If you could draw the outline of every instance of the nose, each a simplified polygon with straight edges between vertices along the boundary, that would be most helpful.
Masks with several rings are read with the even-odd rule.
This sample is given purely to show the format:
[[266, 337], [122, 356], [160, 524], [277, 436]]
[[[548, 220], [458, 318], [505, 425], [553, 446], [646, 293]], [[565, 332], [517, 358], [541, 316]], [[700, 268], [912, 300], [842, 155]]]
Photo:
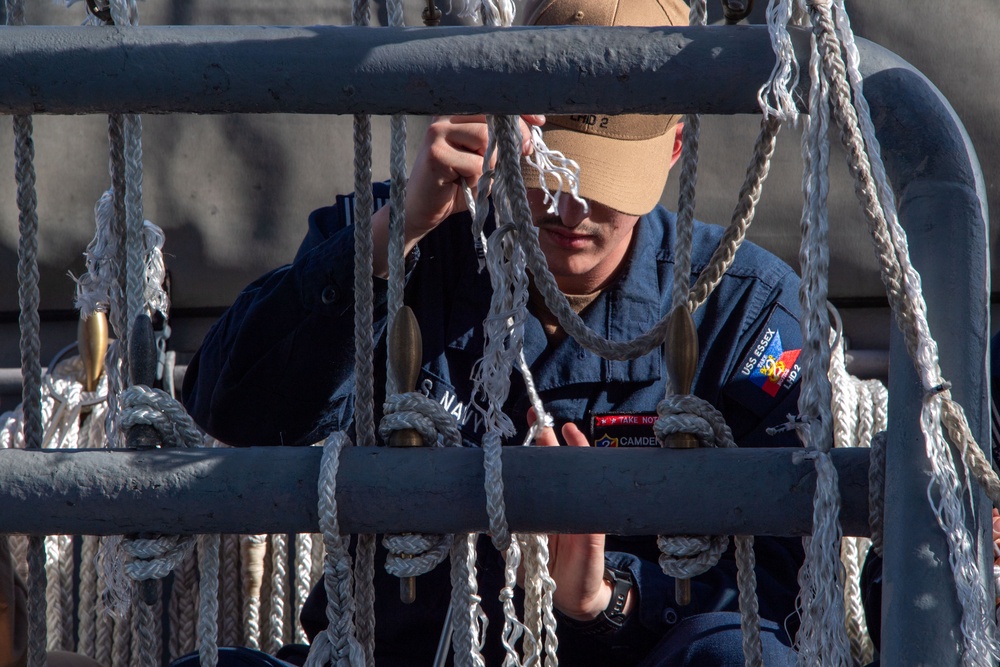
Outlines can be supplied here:
[[575, 228], [587, 218], [588, 214], [587, 208], [585, 204], [575, 198], [571, 194], [565, 193], [560, 193], [558, 205], [558, 213], [563, 226], [570, 228]]

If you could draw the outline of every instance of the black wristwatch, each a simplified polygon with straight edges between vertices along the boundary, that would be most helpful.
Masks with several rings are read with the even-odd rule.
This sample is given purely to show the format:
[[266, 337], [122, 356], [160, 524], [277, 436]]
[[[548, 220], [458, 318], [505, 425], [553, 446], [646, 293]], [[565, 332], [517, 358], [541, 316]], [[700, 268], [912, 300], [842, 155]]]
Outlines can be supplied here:
[[560, 614], [564, 623], [585, 635], [592, 636], [609, 634], [620, 630], [626, 621], [626, 615], [624, 611], [629, 592], [634, 584], [630, 573], [605, 566], [603, 578], [612, 584], [612, 596], [608, 606], [594, 620], [581, 622]]

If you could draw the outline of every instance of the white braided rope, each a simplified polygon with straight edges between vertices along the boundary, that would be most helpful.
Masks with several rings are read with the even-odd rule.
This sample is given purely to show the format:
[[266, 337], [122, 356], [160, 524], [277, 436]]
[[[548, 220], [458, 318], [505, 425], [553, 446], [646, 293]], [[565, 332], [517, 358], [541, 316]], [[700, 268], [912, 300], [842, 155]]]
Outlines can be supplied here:
[[162, 581], [155, 582], [156, 592], [154, 603], [150, 607], [152, 618], [152, 655], [157, 663], [162, 662], [164, 653], [164, 594]]
[[171, 631], [169, 638], [169, 656], [172, 661], [196, 649], [196, 637], [198, 600], [197, 561], [196, 549], [186, 555], [180, 566], [174, 570], [174, 576], [168, 608], [168, 618]]
[[788, 28], [796, 0], [772, 0], [768, 6], [766, 15], [769, 34], [776, 57], [776, 61], [769, 79], [758, 91], [758, 102], [765, 119], [776, 118], [783, 122], [790, 121], [797, 124], [799, 115], [796, 103], [793, 96], [799, 79], [799, 70]]
[[[558, 649], [557, 623], [555, 618], [553, 596], [557, 585], [549, 573], [548, 565], [549, 561], [548, 536], [543, 534], [518, 534], [524, 554], [525, 584], [525, 625], [537, 640], [535, 651], [531, 654], [545, 667], [555, 667], [558, 663], [557, 653]], [[531, 664], [526, 656], [525, 664]], [[532, 614], [529, 618], [529, 608]], [[528, 591], [530, 585], [532, 590]]]
[[[96, 623], [94, 659], [103, 665], [108, 665], [112, 664], [114, 616], [108, 612], [104, 604], [103, 596], [99, 596]], [[108, 555], [103, 548], [103, 539], [98, 539], [97, 564], [98, 582], [105, 567], [105, 561]]]
[[347, 538], [341, 535], [337, 513], [336, 485], [340, 451], [351, 443], [349, 438], [341, 432], [334, 432], [325, 440], [319, 479], [319, 518], [326, 549], [324, 584], [327, 596], [327, 613], [328, 627], [319, 633], [312, 642], [305, 667], [322, 667], [329, 665], [336, 667], [361, 667], [366, 664], [365, 651], [355, 634], [354, 616], [355, 612], [352, 567]]
[[[443, 446], [460, 447], [462, 442], [456, 421], [441, 404], [417, 392], [389, 396], [384, 407], [384, 415], [380, 425], [380, 434], [387, 442], [395, 431], [410, 429], [416, 430], [426, 446]], [[383, 544], [388, 551], [384, 569], [390, 574], [399, 577], [414, 577], [428, 572], [436, 567], [449, 555], [453, 539], [451, 535], [429, 535], [408, 533], [383, 536]]]
[[119, 398], [121, 409], [120, 423], [122, 428], [127, 429], [140, 424], [152, 426], [160, 436], [163, 447], [201, 447], [203, 440], [203, 435], [181, 404], [164, 391], [142, 385], [134, 385], [122, 391]]
[[260, 624], [261, 606], [261, 592], [265, 568], [264, 561], [267, 552], [266, 535], [242, 535], [240, 539], [240, 545], [241, 579], [243, 583], [242, 597], [243, 601], [243, 631], [244, 643], [248, 648], [261, 649], [261, 628]]
[[456, 667], [485, 667], [482, 651], [485, 641], [485, 633], [488, 620], [481, 607], [481, 598], [478, 593], [478, 583], [476, 577], [476, 544], [477, 536], [473, 534], [455, 535], [452, 546], [451, 559], [451, 580], [452, 640]]
[[[355, 427], [359, 446], [374, 446], [375, 440], [373, 370], [374, 344], [371, 334], [373, 327], [373, 280], [372, 276], [373, 254], [371, 220], [373, 205], [371, 174], [372, 163], [371, 126], [370, 116], [357, 113], [354, 117], [355, 265], [354, 285], [355, 301]], [[374, 535], [359, 535], [355, 552], [356, 562], [355, 582], [357, 638], [364, 651], [366, 664], [374, 664], [374, 573], [375, 539]], [[353, 25], [366, 26], [370, 23], [369, 0], [353, 0], [352, 9]]]
[[[970, 498], [966, 467], [960, 475], [952, 461], [942, 429], [946, 430], [963, 454], [963, 463], [979, 478], [996, 504], [1000, 498], [1000, 485], [971, 434], [961, 408], [952, 401], [949, 392], [936, 390], [947, 385], [941, 378], [936, 344], [929, 334], [919, 276], [909, 261], [905, 234], [898, 224], [891, 195], [880, 200], [881, 182], [884, 172], [873, 135], [866, 136], [871, 119], [861, 94], [854, 95], [855, 108], [850, 105], [851, 95], [847, 82], [854, 57], [845, 65], [841, 52], [850, 47], [838, 36], [830, 0], [823, 0], [810, 3], [810, 11], [822, 48], [824, 69], [834, 89], [834, 112], [849, 154], [849, 162], [872, 233], [889, 299], [926, 392], [921, 413], [921, 424], [932, 475], [927, 496], [949, 544], [949, 558], [963, 612], [961, 625], [966, 664], [990, 664], [1000, 653], [1000, 648], [990, 628], [991, 609], [981, 579], [971, 535], [966, 527], [963, 496]], [[849, 31], [845, 16], [839, 19], [839, 29], [842, 35]]]
[[199, 576], [199, 613], [197, 629], [198, 639], [198, 649], [201, 667], [215, 667], [218, 662], [219, 568], [220, 536], [216, 534], [199, 535], [197, 548]]
[[[657, 407], [658, 417], [654, 425], [654, 433], [662, 447], [668, 435], [676, 433], [686, 433], [694, 436], [701, 446], [731, 448], [736, 446], [732, 434], [721, 413], [710, 404], [694, 395], [669, 395]], [[658, 536], [657, 545], [661, 552], [659, 563], [663, 572], [676, 578], [690, 578], [703, 573], [717, 564], [728, 543], [726, 536]], [[749, 666], [759, 666], [762, 660], [759, 608], [756, 591], [755, 561], [752, 536], [736, 536], [735, 541], [738, 572], [737, 579], [745, 664]]]
[[130, 606], [123, 611], [123, 615], [114, 617], [111, 632], [111, 659], [110, 663], [112, 667], [131, 667], [132, 645], [132, 619], [134, 612], [134, 608]]
[[756, 593], [755, 556], [753, 548], [754, 544], [754, 536], [734, 536], [735, 553], [738, 567], [737, 579], [739, 594], [739, 608], [741, 612], [742, 645], [745, 667], [762, 667], [763, 663], [760, 633], [760, 620], [758, 599]]
[[312, 559], [313, 541], [312, 535], [308, 533], [294, 535], [294, 567], [295, 575], [293, 581], [293, 608], [292, 612], [293, 624], [293, 642], [303, 644], [308, 643], [307, 635], [298, 620], [310, 591], [310, 583], [314, 580], [313, 563]]
[[[673, 274], [672, 303], [678, 305], [686, 302], [690, 291], [691, 259], [698, 160], [699, 156], [698, 149], [700, 134], [700, 116], [696, 114], [689, 114], [684, 117], [684, 125], [682, 142], [681, 169], [679, 176], [679, 196], [674, 251], [675, 262]], [[706, 9], [704, 0], [694, 0], [690, 3], [689, 22], [691, 26], [703, 26], [706, 22]]]
[[78, 617], [78, 638], [77, 651], [83, 655], [92, 658], [96, 658], [96, 639], [97, 629], [96, 616], [97, 594], [97, 574], [96, 563], [98, 544], [97, 536], [83, 536], [81, 550]]
[[[13, 117], [15, 139], [15, 173], [17, 184], [17, 203], [19, 212], [18, 287], [21, 366], [23, 379], [22, 400], [24, 407], [24, 436], [27, 449], [40, 449], [42, 441], [40, 337], [38, 271], [38, 223], [31, 116], [17, 115]], [[45, 549], [42, 537], [30, 536], [28, 543], [28, 667], [43, 667], [46, 663], [45, 651], [47, 642]], [[8, 25], [16, 26], [24, 24], [23, 7], [21, 0], [7, 0], [6, 4]]]
[[[47, 650], [71, 650], [71, 647], [64, 644], [64, 639], [66, 621], [71, 621], [72, 616], [65, 617], [63, 607], [64, 583], [62, 575], [64, 556], [64, 547], [60, 538], [65, 536], [50, 535], [44, 537], [45, 563], [47, 584], [46, 593], [46, 604]], [[67, 591], [72, 595], [72, 588]]]
[[288, 600], [288, 574], [287, 570], [288, 554], [287, 536], [283, 534], [272, 534], [270, 538], [271, 556], [271, 568], [270, 605], [268, 619], [268, 631], [264, 649], [269, 653], [276, 654], [284, 643], [286, 620], [285, 616]]
[[829, 148], [826, 138], [829, 113], [828, 84], [820, 74], [819, 51], [813, 37], [810, 70], [812, 80], [809, 101], [810, 112], [804, 128], [802, 150], [806, 167], [803, 178], [804, 205], [802, 217], [802, 242], [799, 257], [803, 273], [799, 291], [803, 314], [801, 322], [804, 341], [799, 363], [802, 368], [798, 406], [801, 419], [799, 434], [806, 449], [804, 456], [814, 460], [817, 472], [812, 536], [803, 539], [806, 557], [799, 573], [800, 592], [796, 602], [802, 623], [796, 638], [799, 665], [851, 665], [851, 655], [845, 632], [843, 571], [840, 559], [839, 493], [836, 471], [828, 454], [833, 443], [830, 384], [828, 379], [830, 326], [827, 304], [828, 253], [826, 203], [829, 186], [828, 175]]
[[[723, 417], [715, 407], [695, 395], [668, 395], [657, 406], [658, 417], [654, 424], [654, 434], [662, 447], [668, 435], [685, 432], [697, 438], [701, 446], [730, 448], [735, 446], [731, 432]], [[716, 564], [728, 545], [728, 538], [724, 536], [658, 536], [657, 544], [661, 552], [659, 563], [665, 574], [677, 578], [691, 578], [705, 572]]]
[[753, 154], [748, 164], [746, 176], [740, 190], [731, 220], [708, 263], [699, 275], [687, 298], [689, 310], [693, 312], [704, 303], [729, 269], [755, 215], [757, 203], [761, 195], [763, 183], [768, 176], [770, 164], [781, 122], [773, 118], [763, 118], [753, 149]]
[[[157, 653], [157, 623], [153, 613], [153, 604], [140, 603], [133, 607], [132, 628], [132, 650], [131, 663], [135, 665], [154, 665], [160, 662], [160, 657]], [[151, 583], [157, 593], [162, 594], [159, 580]]]
[[[876, 430], [882, 430], [886, 427], [887, 393], [883, 384], [876, 380], [860, 380], [848, 374], [844, 346], [835, 344], [832, 349], [829, 376], [831, 385], [834, 426], [834, 447], [869, 447]], [[874, 654], [874, 646], [868, 631], [860, 589], [860, 573], [871, 542], [869, 538], [844, 536], [841, 545], [841, 560], [845, 568], [844, 590], [847, 631], [853, 660], [855, 665], [865, 665], [872, 661]]]
[[514, 601], [515, 589], [517, 582], [517, 574], [521, 564], [521, 552], [519, 541], [516, 535], [510, 540], [510, 544], [504, 555], [505, 566], [504, 571], [504, 585], [501, 589], [499, 596], [502, 605], [504, 617], [504, 624], [501, 634], [501, 643], [505, 652], [505, 657], [501, 667], [521, 667], [525, 665], [518, 652], [519, 646], [525, 655], [532, 655], [536, 650], [537, 639], [517, 617]]
[[[388, 252], [387, 331], [392, 331], [397, 312], [403, 303], [404, 278], [405, 214], [406, 185], [407, 181], [406, 142], [407, 134], [405, 114], [393, 114], [390, 119], [390, 196]], [[401, 27], [405, 24], [402, 0], [387, 0], [386, 5], [390, 27]], [[387, 360], [386, 375], [386, 396], [413, 389], [410, 387], [399, 387], [392, 363]]]
[[[77, 356], [56, 363], [41, 379], [39, 407], [43, 429], [42, 449], [70, 449], [93, 446], [93, 424], [99, 425], [103, 384], [94, 392], [83, 392], [80, 382], [84, 367]], [[69, 535], [46, 536], [42, 542], [45, 555], [44, 566], [46, 577], [45, 599], [46, 649], [74, 651], [74, 620], [77, 616], [73, 602], [73, 540]], [[94, 651], [94, 608], [96, 600], [94, 581], [96, 574], [91, 557], [88, 563], [87, 541], [82, 544], [82, 561], [80, 567], [80, 651], [92, 656]], [[27, 448], [24, 433], [24, 403], [12, 411], [0, 416], [0, 448]], [[14, 563], [23, 570], [27, 565], [27, 540], [14, 540]], [[95, 419], [92, 413], [82, 418], [84, 407], [93, 407], [98, 415]]]
[[221, 534], [220, 539], [219, 617], [219, 644], [224, 646], [239, 645], [243, 642], [241, 616], [242, 607], [240, 601], [241, 584], [240, 569], [240, 541], [238, 535], [230, 534]]

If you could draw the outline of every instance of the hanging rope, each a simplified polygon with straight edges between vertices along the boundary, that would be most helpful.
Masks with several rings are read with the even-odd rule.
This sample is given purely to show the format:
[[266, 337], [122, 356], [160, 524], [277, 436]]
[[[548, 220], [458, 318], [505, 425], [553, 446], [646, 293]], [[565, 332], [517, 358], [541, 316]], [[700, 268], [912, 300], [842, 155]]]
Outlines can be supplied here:
[[196, 550], [186, 555], [180, 566], [174, 570], [172, 589], [168, 610], [170, 627], [169, 650], [170, 659], [174, 660], [196, 649], [198, 597], [197, 562]]
[[283, 534], [275, 534], [270, 536], [271, 548], [271, 605], [268, 620], [268, 633], [265, 651], [275, 655], [284, 643], [285, 631], [285, 600], [287, 592], [287, 582], [288, 578], [287, 567], [288, 556], [287, 537]]
[[[370, 115], [355, 114], [354, 119], [355, 265], [354, 285], [355, 301], [355, 376], [356, 386], [354, 420], [359, 446], [374, 446], [375, 440], [373, 370], [374, 344], [371, 334], [373, 327], [373, 280], [372, 276], [373, 254], [371, 223], [373, 204], [371, 173], [372, 156]], [[374, 571], [375, 537], [371, 535], [358, 535], [356, 549], [356, 574], [357, 624], [358, 640], [364, 649], [366, 664], [374, 664]], [[352, 18], [354, 26], [368, 26], [370, 22], [369, 0], [353, 0]]]
[[829, 91], [826, 80], [820, 75], [818, 49], [813, 38], [810, 66], [812, 83], [809, 100], [810, 113], [804, 127], [802, 153], [806, 167], [803, 179], [805, 203], [802, 216], [802, 242], [799, 257], [803, 275], [800, 287], [803, 339], [799, 404], [799, 433], [806, 450], [804, 457], [814, 460], [817, 472], [812, 536], [803, 539], [806, 557], [799, 574], [800, 593], [797, 602], [802, 625], [796, 639], [800, 664], [851, 665], [851, 655], [843, 630], [845, 626], [842, 576], [840, 558], [839, 494], [836, 471], [828, 454], [833, 442], [830, 386], [829, 382], [830, 330], [827, 303], [828, 253], [826, 203], [829, 186], [828, 175], [829, 148], [826, 140], [829, 114]]
[[[23, 380], [22, 401], [24, 408], [24, 436], [26, 449], [40, 449], [42, 441], [40, 338], [38, 271], [38, 223], [31, 116], [15, 115], [13, 121], [15, 140], [15, 173], [17, 184], [17, 203], [19, 212], [18, 287], [21, 367]], [[28, 667], [44, 667], [46, 660], [47, 629], [46, 624], [46, 575], [44, 537], [30, 535], [28, 542]], [[20, 0], [6, 0], [8, 26], [24, 25], [23, 5]]]
[[197, 549], [198, 557], [198, 568], [200, 573], [199, 588], [198, 649], [201, 667], [216, 667], [218, 662], [219, 568], [220, 535], [207, 534], [199, 537]]
[[[295, 574], [293, 582], [294, 589], [293, 612], [293, 619], [300, 619], [302, 610], [308, 597], [310, 590], [309, 586], [321, 572], [314, 572], [312, 560], [313, 538], [310, 533], [295, 535], [295, 553], [294, 560]], [[308, 638], [300, 623], [293, 623], [293, 642], [301, 644], [308, 644]]]
[[[832, 393], [834, 447], [870, 447], [876, 432], [886, 429], [887, 405], [887, 390], [878, 380], [859, 380], [848, 373], [846, 366], [846, 355], [840, 334], [839, 317], [837, 317], [837, 334], [832, 345], [829, 375]], [[841, 560], [845, 569], [844, 590], [847, 631], [854, 665], [866, 665], [873, 660], [874, 646], [869, 634], [863, 607], [860, 585], [860, 574], [872, 540], [860, 537], [843, 537], [841, 544]], [[877, 486], [880, 490], [885, 481], [877, 481], [870, 488], [874, 494]], [[877, 455], [874, 448], [871, 455], [874, 466]], [[873, 525], [872, 534], [877, 532]]]
[[220, 539], [220, 572], [219, 595], [219, 644], [229, 646], [242, 645], [245, 641], [241, 633], [240, 613], [242, 608], [240, 601], [241, 584], [240, 575], [240, 536], [232, 534], [221, 534]]
[[312, 642], [306, 662], [306, 667], [363, 667], [366, 663], [363, 647], [356, 636], [354, 623], [355, 607], [350, 553], [347, 549], [349, 538], [341, 536], [337, 512], [336, 491], [336, 480], [341, 449], [351, 443], [344, 433], [335, 432], [325, 440], [319, 479], [319, 519], [326, 549], [324, 584], [327, 596], [327, 613], [328, 627], [320, 632]]
[[241, 558], [243, 589], [243, 615], [244, 626], [243, 630], [244, 642], [247, 647], [260, 650], [261, 646], [261, 592], [264, 573], [264, 561], [267, 549], [267, 535], [243, 535], [240, 539]]
[[[955, 469], [943, 431], [948, 432], [965, 456], [972, 459], [983, 458], [960, 408], [953, 404], [947, 384], [941, 377], [936, 344], [928, 331], [925, 306], [920, 290], [919, 276], [910, 264], [905, 234], [899, 225], [892, 196], [880, 198], [884, 173], [873, 132], [869, 113], [862, 94], [853, 95], [848, 80], [855, 81], [855, 59], [851, 55], [846, 65], [842, 53], [851, 49], [838, 35], [833, 13], [842, 11], [842, 6], [832, 7], [830, 1], [813, 1], [809, 7], [823, 59], [824, 74], [831, 80], [834, 116], [848, 151], [849, 163], [876, 248], [882, 276], [892, 308], [926, 392], [921, 413], [921, 423], [932, 474], [928, 494], [940, 494], [941, 502], [933, 504], [933, 510], [947, 538], [951, 564], [963, 613], [961, 627], [968, 664], [988, 664], [1000, 653], [1000, 649], [988, 626], [992, 611], [983, 587], [971, 536], [966, 526], [962, 497], [968, 496], [966, 478]], [[972, 469], [989, 477], [987, 488], [997, 488], [995, 475], [988, 473], [988, 465]], [[847, 30], [845, 14], [840, 21], [842, 34]], [[860, 75], [856, 75], [856, 90], [860, 90]]]

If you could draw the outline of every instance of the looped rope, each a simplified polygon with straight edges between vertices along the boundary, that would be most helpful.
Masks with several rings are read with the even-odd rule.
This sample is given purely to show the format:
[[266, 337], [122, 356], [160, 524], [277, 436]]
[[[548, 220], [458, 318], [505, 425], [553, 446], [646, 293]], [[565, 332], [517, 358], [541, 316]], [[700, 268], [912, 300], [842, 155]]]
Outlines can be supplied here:
[[318, 667], [329, 665], [336, 667], [362, 667], [365, 663], [365, 652], [355, 635], [352, 559], [347, 547], [348, 540], [341, 536], [337, 511], [336, 490], [336, 480], [341, 449], [350, 444], [349, 438], [341, 432], [334, 432], [324, 442], [319, 479], [319, 520], [326, 549], [324, 564], [324, 583], [328, 601], [327, 614], [328, 626], [313, 639], [305, 665], [309, 667]]
[[401, 578], [418, 576], [429, 572], [439, 565], [449, 554], [453, 540], [451, 535], [400, 534], [398, 535], [386, 535], [383, 539], [383, 544], [389, 552], [386, 559], [385, 568], [388, 573]]
[[657, 407], [658, 417], [653, 426], [658, 442], [663, 446], [666, 436], [677, 433], [691, 434], [698, 438], [701, 446], [729, 448], [735, 447], [732, 433], [721, 412], [708, 402], [694, 395], [670, 395], [661, 400]]
[[657, 543], [661, 553], [659, 563], [664, 573], [677, 578], [691, 578], [707, 571], [718, 563], [719, 559], [728, 546], [728, 536], [658, 536]]
[[[415, 429], [429, 446], [461, 446], [461, 436], [455, 420], [442, 405], [418, 392], [390, 395], [384, 406], [384, 415], [379, 427], [379, 433], [386, 442], [394, 432], [407, 429]], [[452, 544], [452, 535], [397, 534], [383, 537], [383, 544], [389, 552], [384, 566], [388, 573], [398, 577], [414, 577], [429, 572], [440, 564], [449, 554]]]
[[443, 446], [461, 446], [461, 435], [454, 417], [449, 414], [441, 404], [418, 392], [410, 392], [391, 396], [384, 403], [384, 415], [380, 423], [379, 432], [382, 438], [387, 441], [393, 432], [408, 429], [416, 429], [427, 446], [437, 446], [439, 442]]
[[[669, 434], [684, 433], [695, 436], [701, 446], [730, 448], [735, 446], [731, 432], [721, 413], [709, 403], [693, 395], [670, 395], [661, 400], [657, 407], [658, 418], [654, 423], [654, 433], [661, 447]], [[664, 573], [675, 578], [690, 578], [703, 573], [718, 563], [719, 559], [728, 546], [728, 536], [658, 536], [657, 545], [661, 552], [659, 563]]]
[[161, 536], [156, 538], [128, 539], [122, 541], [122, 548], [127, 555], [128, 559], [125, 566], [126, 573], [133, 579], [139, 581], [163, 578], [180, 565], [193, 545], [193, 539], [189, 537], [175, 536]]
[[134, 385], [122, 391], [119, 398], [121, 410], [120, 426], [124, 431], [138, 424], [150, 425], [160, 434], [163, 447], [200, 447], [203, 443], [203, 436], [181, 404], [162, 390], [139, 385]]

